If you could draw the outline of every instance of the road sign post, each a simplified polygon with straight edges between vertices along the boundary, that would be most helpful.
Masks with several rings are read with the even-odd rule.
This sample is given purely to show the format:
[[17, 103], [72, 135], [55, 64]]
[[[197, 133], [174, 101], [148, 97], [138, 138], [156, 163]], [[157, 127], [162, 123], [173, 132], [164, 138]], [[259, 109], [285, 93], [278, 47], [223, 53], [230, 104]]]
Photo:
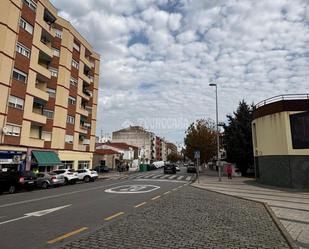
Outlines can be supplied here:
[[199, 184], [199, 167], [200, 155], [200, 151], [196, 150], [198, 151], [194, 151], [194, 157], [196, 160], [196, 168], [197, 180]]

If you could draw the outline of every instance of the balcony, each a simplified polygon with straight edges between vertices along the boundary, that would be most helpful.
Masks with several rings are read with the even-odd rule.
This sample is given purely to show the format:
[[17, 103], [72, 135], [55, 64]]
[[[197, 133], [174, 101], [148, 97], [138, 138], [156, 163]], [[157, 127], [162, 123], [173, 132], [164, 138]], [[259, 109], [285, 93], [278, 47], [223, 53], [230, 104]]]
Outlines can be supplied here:
[[51, 78], [51, 72], [49, 70], [49, 66], [51, 61], [51, 57], [47, 54], [41, 51], [39, 51], [38, 65], [39, 65], [38, 69], [40, 74], [41, 74], [45, 77], [49, 79]]
[[39, 147], [43, 147], [44, 145], [44, 140], [42, 138], [42, 126], [40, 126], [35, 124], [31, 124], [30, 128], [29, 143], [32, 145], [30, 146]]
[[40, 23], [45, 30], [51, 35], [54, 37], [55, 35], [55, 33], [53, 29], [53, 25], [56, 20], [56, 16], [55, 18], [50, 11], [47, 11], [49, 10], [45, 8], [44, 10], [43, 17], [43, 21], [44, 22]]
[[34, 98], [33, 103], [31, 118], [31, 120], [32, 120], [38, 123], [45, 124], [46, 124], [46, 116], [43, 115], [43, 112], [44, 106], [46, 102], [43, 100], [36, 98]]
[[42, 29], [41, 34], [39, 47], [40, 49], [41, 50], [50, 57], [53, 57], [52, 44], [53, 37], [49, 34], [46, 30]]
[[84, 143], [86, 140], [86, 143], [88, 139], [86, 139], [86, 136], [82, 134], [79, 134], [78, 149], [78, 150], [85, 151], [86, 151], [86, 144]]

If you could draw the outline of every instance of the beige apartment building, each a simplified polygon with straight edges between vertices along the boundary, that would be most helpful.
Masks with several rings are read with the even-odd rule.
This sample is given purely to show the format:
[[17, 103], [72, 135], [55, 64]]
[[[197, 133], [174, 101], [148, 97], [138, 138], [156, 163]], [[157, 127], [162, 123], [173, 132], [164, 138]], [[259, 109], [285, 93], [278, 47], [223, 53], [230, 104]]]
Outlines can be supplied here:
[[98, 95], [100, 56], [93, 50], [91, 46], [75, 29], [69, 22], [57, 15], [57, 9], [47, 0], [0, 0], [0, 7], [0, 145], [0, 168], [5, 164], [14, 164], [28, 169], [38, 166], [41, 171], [67, 167], [77, 168], [90, 167], [95, 149], [95, 137]]

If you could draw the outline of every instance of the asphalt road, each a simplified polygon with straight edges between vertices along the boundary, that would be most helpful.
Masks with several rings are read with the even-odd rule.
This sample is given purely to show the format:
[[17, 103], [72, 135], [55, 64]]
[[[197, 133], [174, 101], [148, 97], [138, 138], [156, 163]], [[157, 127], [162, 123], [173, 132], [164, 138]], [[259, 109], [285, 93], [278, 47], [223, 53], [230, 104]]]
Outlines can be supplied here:
[[[4, 195], [0, 196], [0, 229], [1, 249], [14, 249], [18, 248], [29, 249], [58, 247], [68, 242], [95, 230], [105, 222], [110, 222], [120, 216], [126, 214], [133, 212], [144, 205], [152, 202], [169, 191], [190, 182], [189, 178], [193, 179], [194, 174], [186, 174], [182, 168], [182, 172], [177, 172], [176, 176], [172, 175], [165, 176], [161, 170], [132, 174], [124, 179], [100, 180], [92, 183], [84, 184], [78, 184], [45, 190], [41, 190], [30, 192], [24, 192], [11, 195]], [[140, 190], [143, 193], [133, 193]], [[37, 212], [43, 210], [47, 212]], [[147, 187], [143, 185], [152, 185]], [[105, 191], [109, 189], [110, 193]]]

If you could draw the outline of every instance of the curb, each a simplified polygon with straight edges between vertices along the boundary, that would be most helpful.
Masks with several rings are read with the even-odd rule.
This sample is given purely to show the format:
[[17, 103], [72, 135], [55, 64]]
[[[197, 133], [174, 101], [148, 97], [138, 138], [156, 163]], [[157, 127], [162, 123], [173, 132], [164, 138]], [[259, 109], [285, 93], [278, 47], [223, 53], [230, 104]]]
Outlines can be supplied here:
[[211, 190], [199, 187], [200, 186], [194, 186], [191, 184], [190, 184], [192, 187], [204, 190], [215, 193], [220, 194], [231, 197], [237, 198], [243, 200], [249, 201], [261, 204], [264, 206], [267, 212], [268, 213], [275, 224], [291, 249], [300, 249], [300, 248], [296, 243], [291, 236], [286, 230], [284, 226], [282, 225], [280, 221], [276, 216], [268, 204], [264, 202], [260, 201], [253, 200], [238, 196], [231, 195], [224, 193], [218, 192], [214, 190]]

